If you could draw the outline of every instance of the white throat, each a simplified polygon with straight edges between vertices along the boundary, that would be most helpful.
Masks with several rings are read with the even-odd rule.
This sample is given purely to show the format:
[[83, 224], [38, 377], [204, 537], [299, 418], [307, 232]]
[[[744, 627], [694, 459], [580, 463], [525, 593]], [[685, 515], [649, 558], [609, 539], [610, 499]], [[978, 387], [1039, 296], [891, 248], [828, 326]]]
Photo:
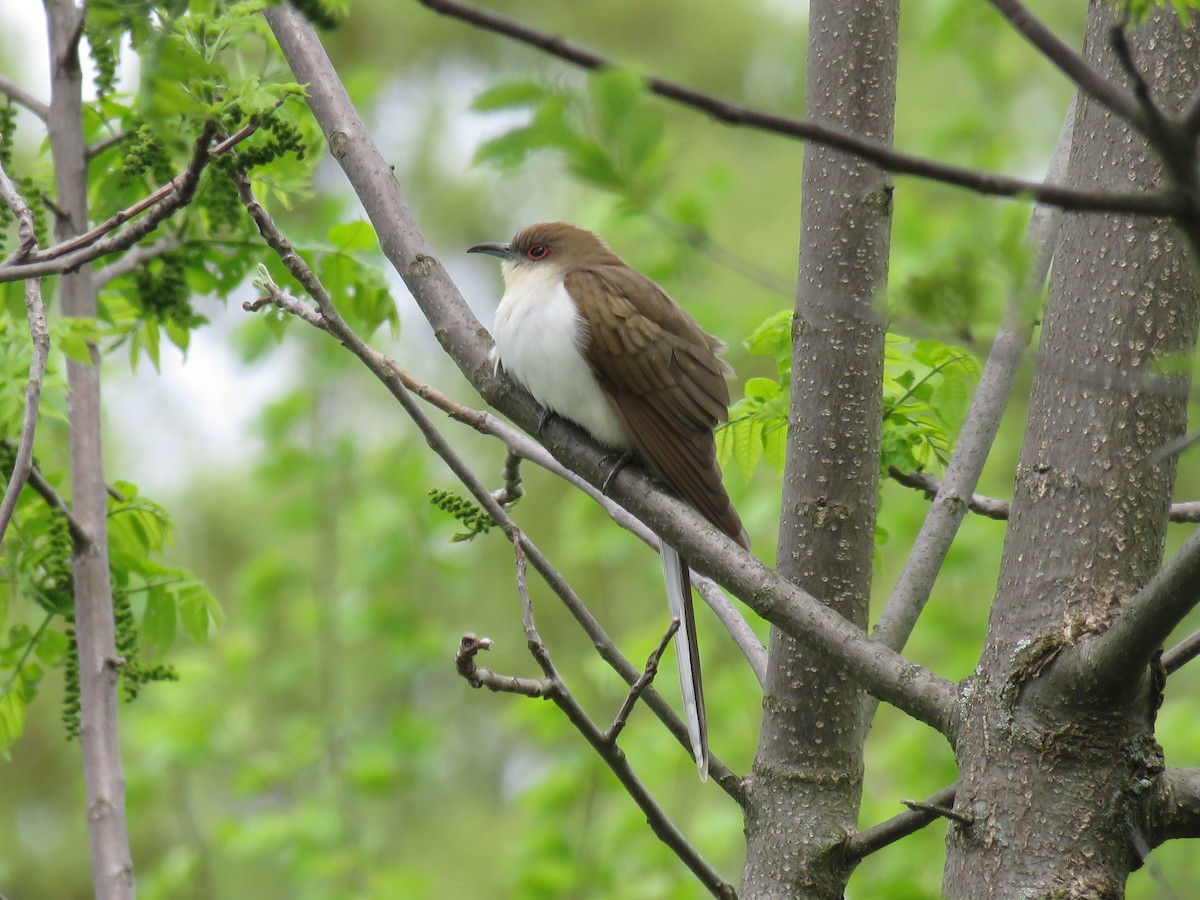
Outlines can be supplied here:
[[495, 314], [493, 336], [496, 344], [494, 357], [507, 373], [520, 382], [540, 404], [555, 413], [580, 425], [602, 443], [615, 448], [627, 449], [630, 445], [628, 435], [607, 401], [581, 351], [587, 340], [586, 325], [563, 283], [561, 269], [551, 265], [532, 266], [504, 261], [502, 269], [507, 287]]

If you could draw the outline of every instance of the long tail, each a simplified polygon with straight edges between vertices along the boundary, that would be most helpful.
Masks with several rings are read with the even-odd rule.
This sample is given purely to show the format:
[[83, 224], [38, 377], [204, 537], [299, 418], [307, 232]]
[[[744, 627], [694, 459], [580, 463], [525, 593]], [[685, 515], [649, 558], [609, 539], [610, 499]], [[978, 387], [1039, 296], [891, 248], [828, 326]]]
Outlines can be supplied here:
[[688, 567], [675, 549], [663, 542], [661, 546], [661, 557], [671, 616], [682, 623], [674, 638], [687, 726], [694, 756], [698, 767], [701, 780], [706, 782], [708, 774], [708, 750], [707, 727], [690, 579]]

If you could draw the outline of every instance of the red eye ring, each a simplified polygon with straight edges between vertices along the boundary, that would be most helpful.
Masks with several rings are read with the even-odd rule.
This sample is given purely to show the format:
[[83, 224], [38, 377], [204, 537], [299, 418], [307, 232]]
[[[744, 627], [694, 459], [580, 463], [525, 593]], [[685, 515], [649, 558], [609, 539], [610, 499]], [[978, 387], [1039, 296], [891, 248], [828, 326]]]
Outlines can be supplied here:
[[551, 254], [550, 248], [544, 244], [539, 244], [531, 245], [526, 252], [526, 256], [530, 259], [535, 261], [543, 259]]

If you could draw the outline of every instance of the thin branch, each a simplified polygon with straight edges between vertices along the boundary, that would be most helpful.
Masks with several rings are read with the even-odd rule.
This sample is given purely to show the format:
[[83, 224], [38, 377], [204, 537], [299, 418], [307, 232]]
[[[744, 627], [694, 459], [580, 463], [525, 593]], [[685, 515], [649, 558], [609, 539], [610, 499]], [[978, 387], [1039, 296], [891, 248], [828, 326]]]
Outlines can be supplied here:
[[1104, 687], [1130, 680], [1130, 673], [1138, 672], [1146, 665], [1171, 632], [1200, 601], [1200, 529], [1197, 529], [1176, 555], [1140, 592], [1127, 602], [1119, 616], [1109, 629], [1077, 647], [1069, 656], [1068, 677], [1082, 679], [1089, 684]]
[[1081, 90], [1126, 121], [1139, 127], [1143, 121], [1142, 113], [1136, 101], [1119, 87], [1108, 80], [1096, 70], [1077, 52], [1066, 44], [1041, 22], [1018, 0], [987, 0], [1009, 23], [1019, 33]]
[[643, 813], [652, 831], [693, 873], [714, 897], [736, 900], [736, 892], [699, 853], [667, 815], [632, 769], [623, 751], [598, 728], [569, 689], [554, 665], [549, 652], [536, 629], [532, 604], [525, 581], [526, 559], [520, 529], [511, 524], [505, 527], [513, 544], [516, 561], [516, 576], [528, 649], [542, 670], [550, 688], [545, 695], [557, 706], [608, 766]]
[[503, 486], [493, 494], [500, 503], [507, 506], [516, 503], [524, 494], [524, 488], [520, 468], [522, 457], [510, 449], [506, 454], [505, 460], [502, 472]]
[[[1043, 204], [1034, 209], [1026, 231], [1025, 242], [1035, 253], [1025, 283], [1008, 295], [1005, 312], [947, 468], [945, 478], [909, 554], [903, 570], [879, 618], [873, 636], [896, 651], [904, 647], [932, 591], [937, 576], [953, 542], [997, 434], [1023, 356], [1032, 336], [1033, 325], [1026, 298], [1039, 295], [1049, 269], [1061, 213]], [[1052, 181], [1063, 177], [1069, 159], [1076, 104], [1073, 100], [1065, 117], [1045, 180]]]
[[957, 784], [946, 787], [921, 804], [915, 804], [910, 801], [902, 801], [909, 809], [887, 820], [849, 837], [843, 847], [843, 857], [847, 865], [851, 865], [927, 826], [942, 816], [941, 810], [951, 807], [954, 802]]
[[556, 688], [554, 682], [550, 678], [532, 679], [498, 674], [492, 670], [477, 666], [475, 659], [479, 651], [489, 650], [494, 642], [489, 638], [477, 638], [474, 634], [467, 633], [462, 636], [459, 647], [454, 658], [457, 671], [474, 688], [486, 688], [494, 692], [515, 694], [535, 698], [549, 698]]
[[638, 699], [650, 685], [657, 673], [660, 660], [662, 655], [680, 627], [680, 619], [673, 619], [660, 642], [650, 655], [641, 675], [631, 687], [611, 726], [604, 734], [605, 741], [610, 745], [614, 744], [627, 723], [629, 717]]
[[35, 464], [30, 471], [28, 481], [29, 486], [38, 493], [49, 506], [54, 509], [65, 518], [73, 541], [73, 545], [76, 555], [86, 552], [90, 549], [92, 542], [91, 536], [75, 517], [72, 511], [63, 499], [45, 478]]
[[[928, 499], [935, 499], [941, 488], [942, 480], [926, 472], [903, 472], [894, 466], [889, 466], [889, 476], [901, 485], [923, 492]], [[984, 517], [996, 520], [1007, 520], [1011, 502], [972, 493], [967, 504], [968, 510]], [[954, 500], [961, 503], [961, 498], [954, 494]]]
[[1169, 675], [1200, 655], [1200, 630], [1197, 630], [1170, 649], [1164, 652], [1161, 660], [1165, 673]]
[[120, 131], [89, 145], [86, 151], [86, 155], [89, 161], [126, 140], [129, 136], [129, 131]]
[[[392, 360], [382, 357], [407, 389], [459, 422], [504, 442], [510, 453], [530, 461], [574, 486], [600, 505], [615, 523], [659, 553], [660, 541], [645, 524], [594, 486], [556, 460], [543, 445], [490, 413], [464, 406], [430, 385], [420, 381]], [[767, 653], [757, 634], [715, 581], [693, 570], [690, 575], [692, 584], [717, 617], [743, 654], [761, 686], [765, 686]]]
[[[194, 146], [192, 159], [185, 171], [146, 197], [87, 232], [63, 241], [33, 255], [30, 262], [15, 264], [10, 261], [0, 266], [0, 282], [73, 272], [86, 263], [103, 256], [129, 248], [157, 228], [160, 223], [179, 209], [191, 202], [203, 170], [213, 158], [231, 149], [254, 133], [260, 126], [255, 119], [229, 137], [211, 146], [216, 126], [208, 122]], [[131, 220], [136, 219], [114, 236], [103, 237]], [[134, 219], [145, 211], [145, 217]]]
[[[645, 85], [654, 94], [708, 113], [725, 124], [749, 127], [784, 136], [805, 140], [842, 150], [896, 174], [910, 175], [966, 188], [985, 195], [1030, 199], [1069, 210], [1119, 212], [1140, 215], [1171, 216], [1181, 214], [1186, 208], [1184, 201], [1165, 191], [1149, 194], [1081, 190], [1061, 185], [1033, 182], [948, 164], [898, 151], [887, 145], [820, 123], [764, 112], [724, 100], [667, 79], [648, 77]], [[610, 59], [509, 18], [454, 0], [420, 0], [421, 4], [435, 11], [537, 48], [553, 56], [591, 71], [616, 65]]]
[[[491, 341], [430, 249], [387, 164], [373, 143], [312, 27], [291, 6], [269, 6], [264, 12], [298, 82], [310, 85], [307, 101], [376, 230], [382, 249], [398, 270], [449, 356], [487, 401], [531, 433], [536, 429], [541, 408], [508, 379], [497, 377], [489, 357]], [[707, 523], [694, 509], [666, 494], [643, 472], [628, 466], [612, 482], [612, 497], [648, 524], [702, 573], [718, 580], [763, 617], [791, 635], [818, 648], [871, 692], [953, 739], [957, 726], [957, 686], [876, 642], [807, 593], [785, 581]], [[605, 450], [562, 420], [552, 420], [542, 432], [553, 455], [595, 485], [603, 483], [611, 468]], [[356, 345], [346, 345], [370, 366], [378, 363], [355, 337]], [[391, 372], [383, 376], [394, 395], [410, 398]]]
[[97, 288], [103, 287], [113, 280], [134, 271], [146, 263], [182, 246], [183, 240], [172, 236], [163, 238], [150, 244], [138, 244], [132, 247], [119, 259], [96, 271], [93, 277]]
[[[893, 466], [888, 468], [890, 477], [901, 485], [921, 491], [931, 500], [941, 491], [942, 480], [926, 472], [903, 472]], [[972, 494], [967, 504], [969, 511], [993, 520], [1007, 520], [1010, 512], [1010, 501], [978, 494]], [[1173, 502], [1169, 509], [1169, 520], [1173, 523], [1200, 523], [1200, 501]]]
[[49, 116], [49, 106], [45, 103], [6, 76], [0, 75], [0, 93], [4, 94], [14, 102], [26, 108], [44, 122]]
[[[50, 340], [45, 308], [41, 293], [41, 280], [35, 278], [26, 281], [24, 295], [32, 347], [32, 352], [25, 392], [25, 405], [20, 433], [16, 449], [14, 465], [0, 504], [0, 540], [2, 540], [16, 508], [22, 490], [33, 468], [33, 445], [38, 419], [42, 386], [50, 347]], [[24, 257], [36, 252], [37, 246], [33, 213], [0, 163], [0, 196], [17, 218], [20, 243], [18, 255]]]
[[902, 800], [903, 805], [915, 812], [920, 812], [950, 819], [965, 827], [971, 827], [975, 821], [974, 816], [957, 812], [951, 806], [919, 801]]

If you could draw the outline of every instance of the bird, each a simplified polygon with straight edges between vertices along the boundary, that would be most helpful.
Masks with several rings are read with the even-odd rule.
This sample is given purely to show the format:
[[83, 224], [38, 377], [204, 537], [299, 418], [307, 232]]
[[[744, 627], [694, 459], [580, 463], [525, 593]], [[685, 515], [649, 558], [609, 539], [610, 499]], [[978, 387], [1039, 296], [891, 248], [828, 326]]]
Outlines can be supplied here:
[[[579, 425], [601, 445], [639, 459], [664, 486], [747, 550], [748, 536], [723, 484], [713, 430], [728, 417], [730, 368], [718, 355], [725, 345], [707, 332], [655, 282], [626, 263], [598, 235], [563, 221], [529, 225], [507, 242], [479, 243], [466, 251], [499, 257], [505, 289], [496, 311], [493, 329], [495, 365], [521, 384], [546, 411]], [[671, 617], [680, 623], [674, 639], [690, 745], [702, 780], [707, 780], [709, 760], [707, 726], [688, 563], [663, 540], [661, 557]]]

